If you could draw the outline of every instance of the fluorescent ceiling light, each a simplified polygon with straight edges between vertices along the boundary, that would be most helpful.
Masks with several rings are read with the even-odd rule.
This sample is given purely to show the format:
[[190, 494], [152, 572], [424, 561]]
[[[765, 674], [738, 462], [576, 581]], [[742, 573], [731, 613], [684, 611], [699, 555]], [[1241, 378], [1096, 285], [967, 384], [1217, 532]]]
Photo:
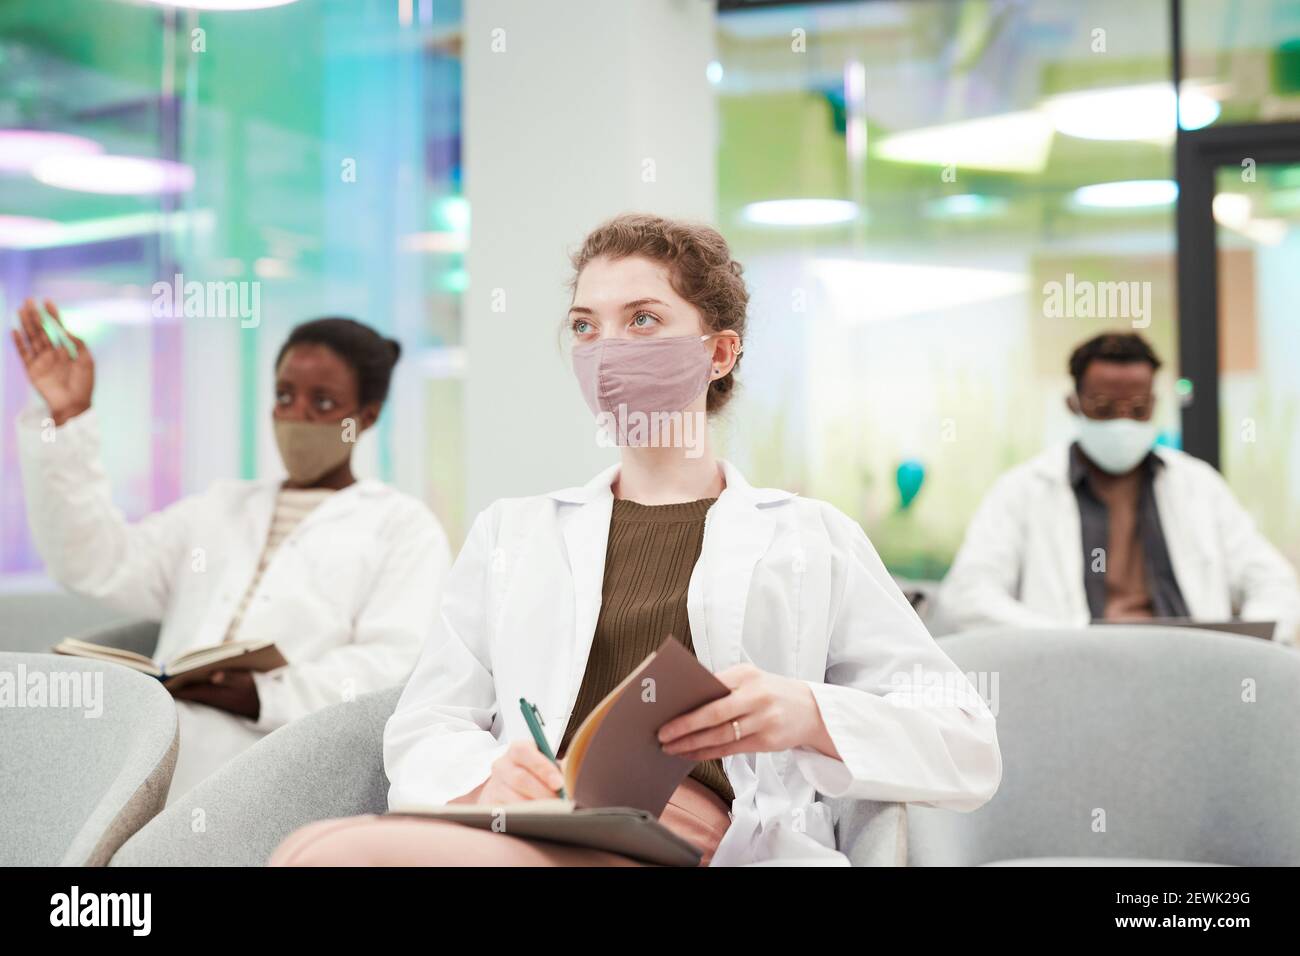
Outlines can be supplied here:
[[[1135, 140], [1159, 142], [1172, 141], [1176, 131], [1176, 98], [1171, 83], [1150, 84], [1083, 91], [1054, 96], [1044, 102], [1043, 107], [1058, 132], [1072, 137], [1095, 140]], [[1219, 103], [1201, 89], [1185, 88], [1181, 98], [1181, 116], [1184, 129], [1192, 130], [1208, 126], [1219, 116]]]
[[1074, 206], [1086, 209], [1115, 210], [1147, 208], [1170, 205], [1177, 199], [1178, 186], [1173, 180], [1131, 180], [1092, 184], [1075, 190], [1071, 201]]
[[833, 199], [783, 199], [756, 202], [746, 205], [741, 212], [742, 219], [752, 224], [766, 226], [799, 227], [830, 225], [851, 222], [859, 217], [860, 211], [856, 203], [847, 200]]
[[1028, 110], [994, 115], [891, 134], [880, 139], [875, 151], [880, 158], [904, 163], [1038, 174], [1045, 168], [1053, 136], [1053, 127], [1048, 118], [1038, 111]]
[[456, 232], [467, 233], [470, 225], [470, 209], [468, 200], [461, 196], [445, 196], [436, 201], [433, 208], [434, 223], [444, 229]]
[[194, 169], [185, 164], [152, 158], [103, 154], [89, 155], [60, 154], [44, 158], [33, 167], [32, 174], [38, 181], [54, 187], [84, 192], [118, 195], [148, 195], [189, 191], [194, 185]]
[[949, 310], [1023, 293], [1028, 287], [1028, 277], [1022, 273], [981, 268], [841, 259], [819, 259], [810, 264], [811, 272], [822, 282], [834, 318], [843, 324], [857, 324]]
[[468, 242], [465, 232], [441, 231], [428, 231], [402, 235], [399, 240], [399, 247], [405, 252], [428, 253], [462, 253], [467, 250]]
[[211, 232], [216, 218], [210, 209], [165, 213], [156, 212], [97, 218], [68, 223], [17, 216], [0, 216], [0, 247], [16, 249], [34, 249], [80, 245], [165, 232], [182, 236], [192, 232]]
[[147, 0], [155, 5], [161, 6], [212, 11], [245, 11], [283, 6], [296, 2], [296, 0]]
[[63, 228], [62, 224], [54, 220], [22, 216], [0, 215], [0, 248], [13, 249], [23, 249], [38, 245], [49, 244], [60, 235]]
[[80, 336], [84, 331], [90, 331], [102, 324], [125, 325], [148, 325], [157, 321], [152, 313], [151, 299], [107, 298], [73, 303], [61, 307], [61, 315], [69, 329]]
[[1240, 193], [1222, 192], [1214, 196], [1212, 203], [1213, 216], [1217, 223], [1229, 228], [1239, 228], [1251, 220], [1252, 216], [1252, 200], [1248, 195]]
[[1216, 195], [1212, 203], [1213, 217], [1218, 224], [1259, 244], [1273, 246], [1281, 244], [1285, 240], [1290, 228], [1286, 220], [1275, 218], [1262, 218], [1254, 216], [1251, 196], [1240, 193], [1224, 192]]
[[37, 163], [51, 156], [64, 154], [73, 155], [88, 155], [102, 153], [105, 148], [97, 142], [78, 136], [42, 130], [4, 129], [0, 131], [0, 172], [29, 173]]
[[925, 209], [927, 217], [936, 218], [969, 219], [988, 217], [1004, 213], [1009, 205], [1005, 198], [972, 193], [964, 193], [941, 197], [926, 203]]

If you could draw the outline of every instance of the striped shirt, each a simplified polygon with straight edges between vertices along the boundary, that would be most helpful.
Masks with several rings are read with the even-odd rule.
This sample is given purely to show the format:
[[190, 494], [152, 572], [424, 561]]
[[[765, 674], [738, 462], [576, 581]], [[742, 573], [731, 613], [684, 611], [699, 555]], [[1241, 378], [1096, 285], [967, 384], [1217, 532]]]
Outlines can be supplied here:
[[[306, 489], [282, 488], [278, 494], [267, 539], [254, 575], [236, 611], [224, 640], [229, 641], [240, 639], [239, 631], [244, 617], [265, 571], [282, 543], [309, 513], [333, 493], [332, 489], [311, 488]], [[248, 639], [255, 637], [249, 634]]]

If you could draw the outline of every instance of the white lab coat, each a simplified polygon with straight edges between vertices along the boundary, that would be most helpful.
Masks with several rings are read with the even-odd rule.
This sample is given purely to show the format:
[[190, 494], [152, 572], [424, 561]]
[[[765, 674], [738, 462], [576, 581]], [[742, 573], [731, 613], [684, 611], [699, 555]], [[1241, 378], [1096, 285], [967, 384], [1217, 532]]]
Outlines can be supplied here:
[[[842, 761], [806, 749], [725, 757], [723, 763], [736, 795], [732, 822], [712, 862], [718, 865], [796, 859], [840, 863], [827, 809], [814, 795], [916, 802], [969, 812], [987, 801], [1000, 783], [1001, 763], [993, 717], [970, 683], [936, 645], [890, 577], [859, 525], [827, 504], [777, 490], [752, 488], [735, 468], [723, 462], [726, 487], [706, 517], [701, 554], [689, 581], [687, 607], [694, 647], [701, 663], [715, 672], [744, 661], [771, 672], [809, 683]], [[540, 707], [551, 748], [557, 747], [577, 698], [600, 610], [616, 465], [584, 485], [543, 496], [497, 501], [477, 518], [445, 587], [439, 623], [385, 730], [385, 764], [391, 783], [389, 806], [444, 803], [478, 787], [511, 741], [532, 739], [516, 702], [523, 696]], [[951, 694], [924, 694], [946, 680]]]
[[[328, 705], [373, 690], [399, 685], [409, 676], [434, 620], [441, 582], [450, 564], [449, 546], [437, 520], [423, 503], [380, 482], [363, 480], [330, 496], [303, 519], [278, 549], [251, 598], [241, 623], [240, 638], [274, 640], [290, 665], [254, 678], [261, 704], [256, 722], [202, 705], [179, 701], [182, 740], [173, 797], [265, 733]], [[50, 575], [66, 588], [134, 616], [162, 621], [155, 657], [163, 662], [187, 651], [222, 642], [256, 569], [268, 535], [280, 480], [221, 481], [131, 525], [112, 504], [109, 483], [99, 458], [100, 433], [93, 408], [47, 432], [40, 427], [45, 411], [32, 407], [18, 417], [18, 441], [30, 529]]]
[[[939, 592], [940, 614], [958, 628], [992, 625], [1032, 628], [1087, 625], [1091, 618], [1085, 590], [1080, 518], [1075, 493], [1069, 482], [1069, 444], [1052, 448], [999, 477], [971, 520], [963, 544]], [[1174, 449], [1157, 445], [1155, 452], [1165, 464], [1157, 470], [1153, 492], [1174, 573], [1191, 618], [1223, 622], [1237, 613], [1244, 620], [1276, 621], [1275, 640], [1291, 642], [1300, 623], [1300, 584], [1284, 557], [1262, 536], [1217, 471], [1204, 462]]]

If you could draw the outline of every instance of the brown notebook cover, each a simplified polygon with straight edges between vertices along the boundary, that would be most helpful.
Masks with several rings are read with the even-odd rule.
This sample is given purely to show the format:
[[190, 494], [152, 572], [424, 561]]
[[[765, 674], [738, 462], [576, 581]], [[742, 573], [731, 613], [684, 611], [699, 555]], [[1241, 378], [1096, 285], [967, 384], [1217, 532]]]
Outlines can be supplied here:
[[597, 705], [575, 732], [563, 762], [567, 799], [539, 800], [503, 807], [474, 804], [393, 807], [392, 813], [441, 819], [494, 830], [504, 821], [503, 833], [601, 849], [662, 865], [697, 865], [700, 852], [657, 820], [675, 790], [690, 772], [696, 762], [664, 753], [656, 735], [661, 725], [730, 693], [680, 642], [670, 637]]
[[672, 794], [694, 767], [696, 762], [664, 753], [656, 735], [660, 727], [673, 719], [727, 695], [730, 691], [677, 640], [670, 637], [594, 709], [576, 732], [564, 760], [569, 796], [578, 808], [629, 807], [643, 809], [658, 818]]

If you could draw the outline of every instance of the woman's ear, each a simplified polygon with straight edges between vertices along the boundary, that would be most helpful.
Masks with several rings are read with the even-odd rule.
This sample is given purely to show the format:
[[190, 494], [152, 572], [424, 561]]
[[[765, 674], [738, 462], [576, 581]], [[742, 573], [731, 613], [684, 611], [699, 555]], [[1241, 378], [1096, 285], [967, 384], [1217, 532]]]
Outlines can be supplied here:
[[1081, 414], [1081, 408], [1077, 396], [1072, 393], [1066, 396], [1066, 404], [1071, 413], [1077, 415]]
[[359, 410], [357, 417], [359, 427], [362, 432], [367, 430], [375, 424], [379, 415], [382, 405], [376, 402], [372, 402], [362, 406]]
[[713, 341], [711, 360], [711, 379], [718, 379], [726, 376], [734, 367], [742, 348], [739, 336], [734, 333], [728, 334], [719, 334]]

